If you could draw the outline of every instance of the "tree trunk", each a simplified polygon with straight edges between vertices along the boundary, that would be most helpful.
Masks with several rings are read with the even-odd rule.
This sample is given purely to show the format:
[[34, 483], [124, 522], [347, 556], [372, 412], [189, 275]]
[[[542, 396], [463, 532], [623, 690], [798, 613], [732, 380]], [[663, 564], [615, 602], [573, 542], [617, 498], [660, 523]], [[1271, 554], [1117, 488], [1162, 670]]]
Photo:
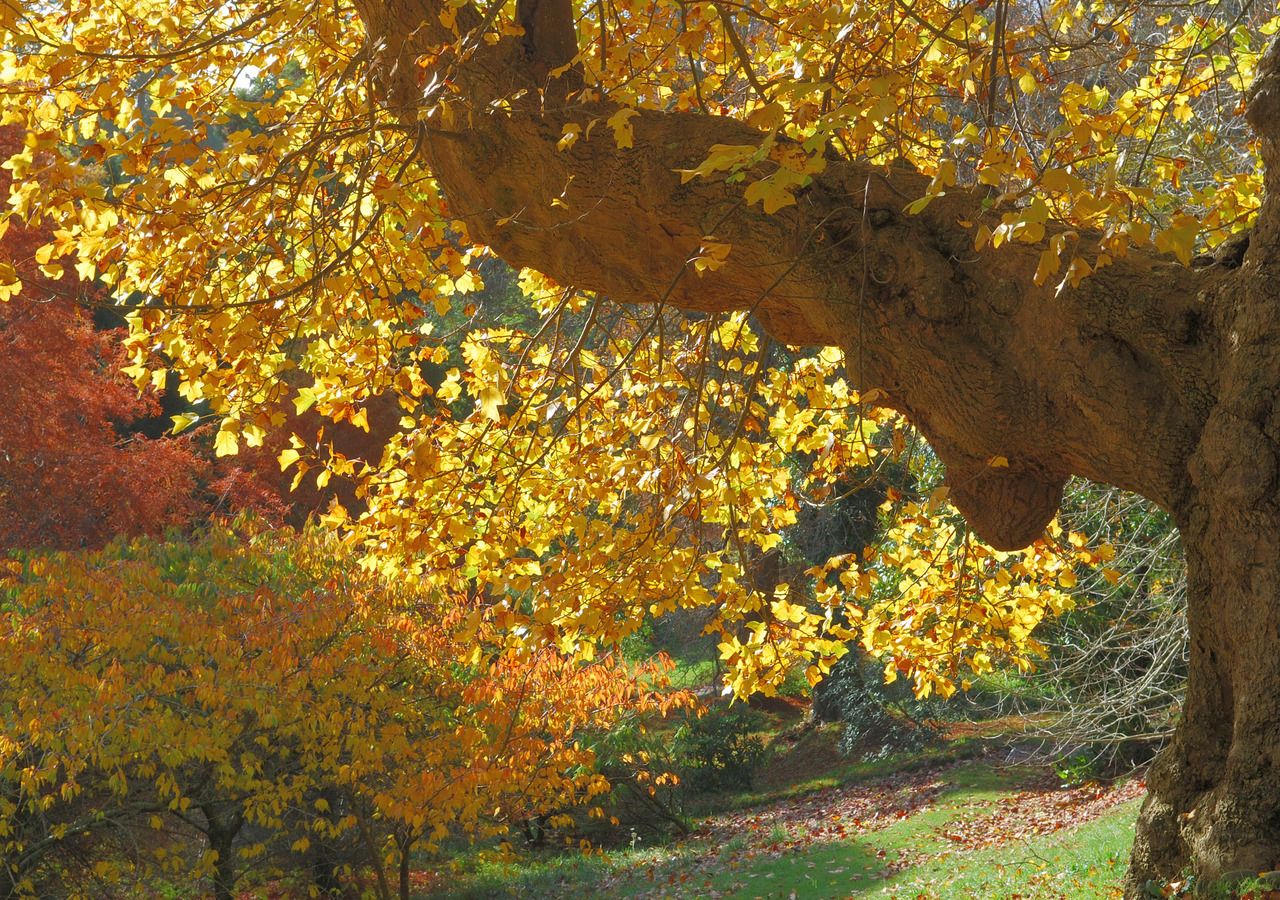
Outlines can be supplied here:
[[399, 854], [398, 867], [398, 895], [401, 900], [410, 900], [411, 894], [412, 849], [417, 839], [417, 831], [398, 832], [395, 837], [395, 843]]
[[[1154, 767], [1134, 849], [1128, 893], [1191, 868], [1201, 880], [1280, 867], [1280, 511], [1275, 480], [1280, 432], [1279, 211], [1269, 198], [1250, 239], [1227, 246], [1213, 265], [1192, 270], [1151, 252], [1132, 249], [1070, 290], [1033, 284], [1043, 245], [1011, 244], [975, 255], [971, 225], [1001, 213], [984, 207], [982, 195], [952, 192], [912, 217], [903, 208], [924, 193], [927, 180], [910, 170], [875, 168], [833, 156], [794, 204], [770, 216], [743, 202], [743, 186], [705, 177], [682, 182], [676, 170], [696, 168], [714, 144], [760, 146], [767, 136], [732, 118], [641, 110], [631, 119], [635, 148], [621, 150], [603, 122], [619, 108], [606, 100], [580, 98], [572, 68], [554, 85], [547, 80], [573, 57], [573, 13], [565, 0], [519, 0], [526, 37], [482, 40], [482, 14], [464, 6], [455, 19], [469, 49], [462, 57], [438, 47], [458, 39], [441, 24], [441, 0], [355, 0], [370, 37], [370, 71], [387, 107], [418, 135], [420, 152], [470, 232], [512, 262], [624, 302], [663, 302], [706, 312], [751, 308], [773, 336], [788, 344], [829, 344], [845, 349], [853, 382], [863, 389], [877, 388], [923, 432], [947, 467], [951, 497], [979, 536], [1002, 550], [1033, 542], [1056, 513], [1065, 479], [1073, 473], [1140, 493], [1174, 513], [1183, 531], [1190, 569], [1191, 660], [1187, 700], [1176, 738]], [[1274, 46], [1261, 65], [1248, 110], [1268, 167], [1268, 198], [1277, 194], [1280, 83]], [[707, 234], [732, 248], [716, 271], [697, 273], [691, 264]], [[423, 96], [420, 59], [437, 59], [456, 94]], [[1083, 234], [1074, 252], [1096, 261], [1099, 237]], [[585, 135], [565, 149], [557, 144], [571, 122]]]
[[1129, 896], [1139, 896], [1148, 880], [1160, 885], [1194, 872], [1197, 882], [1206, 887], [1215, 880], [1236, 881], [1280, 868], [1280, 656], [1276, 651], [1280, 643], [1280, 523], [1273, 510], [1266, 518], [1237, 509], [1214, 513], [1215, 502], [1198, 511], [1184, 530], [1188, 550], [1191, 663], [1182, 717], [1171, 745], [1162, 752], [1148, 775], [1148, 796], [1140, 816], [1127, 886]]
[[1280, 43], [1274, 43], [1266, 55], [1249, 99], [1248, 119], [1261, 138], [1268, 193], [1238, 276], [1213, 297], [1219, 332], [1228, 337], [1216, 361], [1219, 372], [1215, 403], [1187, 469], [1191, 488], [1178, 516], [1187, 555], [1190, 665], [1182, 716], [1171, 745], [1158, 756], [1148, 778], [1149, 793], [1138, 824], [1127, 886], [1128, 896], [1138, 896], [1148, 879], [1159, 884], [1191, 870], [1203, 889], [1216, 880], [1229, 883], [1280, 869], [1280, 490], [1276, 468], [1280, 455], [1280, 131]]
[[206, 833], [211, 849], [216, 855], [213, 876], [213, 892], [215, 900], [234, 900], [237, 877], [234, 850], [234, 842], [244, 822], [243, 812], [238, 804], [227, 802], [213, 802], [200, 806], [207, 822]]

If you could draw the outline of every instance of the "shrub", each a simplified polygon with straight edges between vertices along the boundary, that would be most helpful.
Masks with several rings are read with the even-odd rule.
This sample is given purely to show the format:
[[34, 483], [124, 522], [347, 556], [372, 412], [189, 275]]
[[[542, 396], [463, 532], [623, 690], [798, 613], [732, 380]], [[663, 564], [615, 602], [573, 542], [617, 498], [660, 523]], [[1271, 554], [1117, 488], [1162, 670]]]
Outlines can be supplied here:
[[759, 718], [748, 711], [733, 709], [711, 709], [702, 716], [689, 720], [677, 730], [675, 745], [676, 755], [691, 789], [709, 792], [725, 790], [750, 790], [753, 774], [767, 756], [767, 748], [756, 732], [760, 726]]
[[901, 681], [886, 685], [881, 667], [856, 649], [851, 649], [832, 668], [831, 672], [815, 687], [813, 694], [813, 715], [820, 721], [839, 722], [843, 725], [838, 748], [845, 754], [859, 753], [874, 758], [899, 752], [919, 750], [935, 738], [935, 732], [924, 720], [938, 710], [941, 701], [916, 701], [908, 685]]
[[598, 771], [609, 780], [612, 789], [604, 807], [610, 826], [607, 837], [616, 840], [619, 836], [639, 834], [660, 835], [674, 831], [687, 835], [690, 829], [685, 812], [685, 799], [688, 787], [679, 774], [680, 767], [669, 735], [651, 730], [638, 720], [620, 722], [603, 737], [596, 748]]

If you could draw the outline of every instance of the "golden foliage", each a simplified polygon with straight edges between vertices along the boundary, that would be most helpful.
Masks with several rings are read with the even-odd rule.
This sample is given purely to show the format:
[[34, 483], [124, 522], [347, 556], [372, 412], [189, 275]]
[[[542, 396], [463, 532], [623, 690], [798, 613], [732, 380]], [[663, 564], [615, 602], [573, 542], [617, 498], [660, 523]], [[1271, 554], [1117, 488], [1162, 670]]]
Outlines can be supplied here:
[[[302, 479], [355, 481], [361, 508], [333, 507], [326, 521], [358, 544], [369, 567], [465, 602], [502, 636], [504, 652], [556, 652], [591, 661], [650, 616], [681, 606], [714, 605], [735, 691], [767, 690], [792, 666], [805, 665], [815, 680], [855, 637], [926, 691], [952, 692], [961, 663], [980, 673], [1002, 657], [1026, 665], [1036, 622], [1066, 605], [1072, 563], [1096, 561], [1045, 542], [1014, 556], [980, 547], [947, 516], [941, 498], [894, 504], [885, 543], [862, 559], [841, 558], [788, 584], [759, 585], [754, 560], [781, 545], [798, 509], [903, 452], [902, 425], [846, 384], [840, 353], [803, 356], [762, 342], [743, 315], [682, 322], [665, 311], [599, 316], [597, 302], [526, 272], [520, 279], [541, 326], [468, 328], [488, 251], [474, 244], [415, 155], [415, 137], [370, 98], [363, 75], [362, 24], [352, 4], [128, 1], [27, 8], [3, 18], [1, 120], [24, 127], [27, 147], [13, 158], [12, 214], [56, 223], [41, 262], [101, 278], [129, 309], [131, 373], [140, 384], [164, 381], [158, 354], [178, 373], [185, 398], [209, 403], [221, 418], [216, 453], [257, 445], [283, 421], [282, 401], [366, 428], [372, 398], [393, 396], [404, 415], [379, 458], [346, 458], [323, 433], [296, 435], [279, 462]], [[1101, 252], [1080, 259], [1070, 230], [1050, 238], [1036, 278], [1074, 283], [1135, 245], [1153, 244], [1183, 258], [1246, 227], [1260, 200], [1257, 160], [1236, 114], [1275, 10], [1235, 15], [1219, 4], [1047, 3], [1037, 16], [1009, 3], [775, 1], [761, 6], [617, 0], [581, 5], [577, 21], [586, 90], [623, 106], [607, 119], [565, 126], [562, 149], [597, 126], [630, 148], [632, 108], [695, 110], [743, 118], [766, 133], [760, 146], [715, 146], [684, 178], [729, 177], [768, 213], [787, 207], [834, 153], [914, 166], [933, 180], [917, 209], [944, 192], [986, 186], [993, 202], [974, 226], [975, 247], [1044, 240], [1049, 221], [1102, 231]], [[424, 84], [424, 117], [469, 115], [444, 76]], [[494, 5], [479, 38], [492, 44], [519, 36], [513, 3]], [[708, 233], [692, 266], [714, 271], [734, 249]], [[439, 21], [455, 28], [456, 7], [446, 6]]]
[[493, 834], [530, 815], [568, 810], [610, 790], [595, 769], [590, 737], [636, 716], [685, 702], [684, 694], [656, 692], [664, 681], [662, 665], [621, 666], [611, 657], [590, 664], [552, 650], [511, 649], [476, 603], [379, 579], [350, 564], [335, 541], [313, 532], [297, 537], [244, 525], [214, 528], [191, 544], [136, 541], [87, 555], [39, 555], [9, 564], [0, 592], [7, 611], [0, 634], [0, 883], [35, 896], [47, 861], [80, 836], [104, 831], [109, 841], [132, 829], [145, 831], [137, 854], [105, 852], [95, 877], [123, 879], [154, 869], [186, 878], [212, 872], [218, 849], [214, 842], [194, 861], [180, 836], [187, 828], [212, 834], [221, 820], [256, 826], [254, 841], [237, 849], [243, 863], [280, 841], [301, 855], [311, 844], [364, 835], [368, 866], [394, 862], [413, 846], [432, 848], [449, 834]]

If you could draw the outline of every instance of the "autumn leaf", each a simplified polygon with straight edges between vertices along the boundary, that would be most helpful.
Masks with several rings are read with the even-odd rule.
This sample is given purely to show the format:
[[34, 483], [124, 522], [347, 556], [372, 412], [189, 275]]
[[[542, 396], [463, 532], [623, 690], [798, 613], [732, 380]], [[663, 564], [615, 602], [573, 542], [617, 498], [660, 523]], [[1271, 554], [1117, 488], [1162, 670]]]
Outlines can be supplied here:
[[633, 127], [630, 120], [639, 115], [636, 109], [624, 106], [608, 118], [607, 125], [612, 129], [618, 149], [628, 149], [634, 147]]

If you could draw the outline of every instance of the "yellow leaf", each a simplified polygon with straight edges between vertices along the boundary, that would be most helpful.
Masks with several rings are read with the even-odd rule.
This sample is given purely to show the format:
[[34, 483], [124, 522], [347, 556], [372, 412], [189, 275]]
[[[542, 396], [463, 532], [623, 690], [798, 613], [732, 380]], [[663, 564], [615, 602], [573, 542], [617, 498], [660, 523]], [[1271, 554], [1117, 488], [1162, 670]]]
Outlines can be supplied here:
[[1058, 251], [1052, 246], [1041, 252], [1037, 268], [1034, 274], [1033, 280], [1036, 285], [1044, 284], [1048, 277], [1054, 274], [1060, 266], [1060, 259]]
[[698, 253], [692, 260], [695, 270], [699, 272], [719, 269], [724, 263], [731, 249], [731, 244], [715, 241], [705, 237]]
[[1185, 265], [1190, 263], [1197, 238], [1201, 229], [1201, 223], [1194, 217], [1183, 213], [1174, 217], [1170, 227], [1157, 233], [1154, 240], [1156, 248], [1163, 252], [1172, 252]]
[[932, 491], [926, 504], [925, 511], [927, 515], [931, 515], [938, 510], [941, 506], [945, 504], [949, 495], [949, 488], [944, 485], [936, 488]]
[[562, 151], [569, 149], [580, 137], [582, 130], [581, 125], [574, 123], [569, 123], [563, 126], [562, 136], [557, 143], [557, 148]]
[[910, 215], [918, 215], [935, 199], [937, 195], [932, 193], [928, 193], [912, 202], [906, 206], [906, 212]]
[[783, 105], [777, 101], [773, 101], [751, 112], [747, 117], [747, 123], [764, 131], [773, 131], [782, 123], [785, 113]]
[[943, 188], [956, 185], [957, 175], [956, 162], [951, 159], [943, 159], [938, 164], [937, 172], [934, 178], [934, 185]]
[[238, 451], [238, 442], [239, 424], [236, 420], [224, 419], [215, 438], [214, 450], [217, 457], [236, 455]]
[[1080, 181], [1062, 168], [1051, 167], [1046, 169], [1040, 177], [1040, 184], [1045, 190], [1056, 192], [1066, 192], [1073, 189], [1073, 182]]
[[630, 120], [639, 114], [637, 110], [629, 107], [623, 107], [608, 118], [607, 123], [613, 131], [616, 144], [619, 149], [627, 149], [633, 147], [633, 130]]
[[752, 183], [745, 192], [745, 198], [748, 203], [763, 202], [763, 207], [766, 214], [772, 214], [785, 207], [796, 203], [795, 197], [787, 187], [774, 177], [768, 177]]
[[307, 411], [318, 399], [315, 390], [306, 388], [300, 388], [294, 401], [296, 413], [300, 415]]
[[482, 389], [478, 396], [478, 404], [483, 415], [492, 421], [496, 422], [500, 420], [500, 407], [504, 400], [503, 393], [495, 386], [490, 385]]
[[975, 233], [974, 242], [974, 247], [975, 251], [981, 251], [992, 238], [992, 230], [984, 224], [979, 226]]
[[5, 301], [21, 292], [22, 283], [13, 265], [6, 261], [0, 261], [0, 301]]
[[1090, 274], [1093, 270], [1089, 263], [1082, 258], [1077, 256], [1072, 259], [1065, 277], [1058, 287], [1056, 292], [1060, 293], [1068, 283], [1072, 287], [1078, 287], [1081, 281]]
[[182, 413], [171, 417], [174, 424], [171, 433], [176, 435], [185, 431], [199, 421], [200, 417], [198, 414], [190, 413]]

